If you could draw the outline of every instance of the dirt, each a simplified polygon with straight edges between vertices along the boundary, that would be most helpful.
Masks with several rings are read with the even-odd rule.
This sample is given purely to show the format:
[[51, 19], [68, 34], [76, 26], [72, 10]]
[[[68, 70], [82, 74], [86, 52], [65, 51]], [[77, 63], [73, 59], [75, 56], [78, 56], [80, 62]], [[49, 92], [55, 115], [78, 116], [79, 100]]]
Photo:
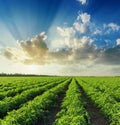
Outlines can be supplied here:
[[109, 125], [109, 124], [107, 120], [103, 115], [98, 108], [93, 105], [91, 101], [87, 96], [85, 92], [81, 86], [79, 85], [80, 90], [82, 94], [82, 98], [86, 103], [86, 107], [85, 107], [89, 114], [91, 123], [93, 125]]
[[[54, 122], [56, 118], [56, 114], [61, 110], [61, 104], [65, 96], [65, 93], [68, 88], [69, 85], [66, 86], [68, 87], [66, 87], [64, 92], [59, 94], [58, 97], [55, 101], [55, 106], [52, 107], [50, 111], [49, 109], [49, 113], [46, 113], [46, 119], [39, 119], [37, 123], [35, 124], [38, 125], [53, 125]], [[69, 84], [71, 82], [70, 80]]]
[[57, 117], [55, 117], [58, 112], [60, 111], [60, 107], [62, 102], [65, 95], [65, 93], [61, 93], [58, 97], [56, 101], [54, 102], [56, 103], [54, 107], [48, 112], [50, 113], [46, 113], [46, 119], [42, 119], [38, 120], [37, 124], [35, 125], [52, 125], [56, 118]]
[[60, 93], [55, 101], [55, 105], [53, 105], [51, 109], [47, 109], [50, 111], [48, 113], [47, 111], [45, 117], [47, 117], [43, 119], [39, 119], [35, 125], [53, 125], [54, 122], [56, 118], [56, 114], [61, 110], [61, 105], [63, 100], [65, 96], [66, 90], [67, 90], [70, 83], [71, 83], [72, 79], [71, 79], [66, 87], [64, 92]]

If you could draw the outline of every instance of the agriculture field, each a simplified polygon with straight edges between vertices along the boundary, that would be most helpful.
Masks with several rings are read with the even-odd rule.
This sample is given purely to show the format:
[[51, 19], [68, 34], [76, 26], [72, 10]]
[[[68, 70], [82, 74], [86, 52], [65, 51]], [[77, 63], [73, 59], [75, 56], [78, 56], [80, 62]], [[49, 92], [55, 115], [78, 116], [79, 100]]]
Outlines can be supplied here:
[[120, 77], [57, 77], [59, 76], [53, 77], [41, 77], [35, 76], [37, 77], [0, 77], [0, 125], [120, 125]]

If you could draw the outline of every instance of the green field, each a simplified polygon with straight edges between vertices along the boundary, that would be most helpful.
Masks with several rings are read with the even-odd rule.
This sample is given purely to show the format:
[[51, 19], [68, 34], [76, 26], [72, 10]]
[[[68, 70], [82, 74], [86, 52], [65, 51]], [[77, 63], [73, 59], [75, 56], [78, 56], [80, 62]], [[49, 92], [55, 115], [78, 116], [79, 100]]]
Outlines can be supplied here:
[[57, 77], [59, 76], [53, 77], [38, 77], [40, 76], [29, 77], [0, 77], [0, 125], [120, 125], [120, 77]]

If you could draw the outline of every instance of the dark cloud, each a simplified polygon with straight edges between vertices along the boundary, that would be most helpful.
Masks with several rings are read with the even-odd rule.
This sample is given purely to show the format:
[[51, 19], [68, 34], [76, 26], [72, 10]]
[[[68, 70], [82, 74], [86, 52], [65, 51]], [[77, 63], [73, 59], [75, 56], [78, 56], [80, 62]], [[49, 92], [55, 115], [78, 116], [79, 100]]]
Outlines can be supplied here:
[[8, 48], [2, 48], [1, 50], [1, 54], [0, 55], [1, 55], [7, 59], [15, 62], [19, 60], [18, 57], [19, 59], [18, 51], [16, 52], [14, 48], [6, 47]]
[[15, 56], [10, 52], [11, 51], [6, 49], [3, 54], [3, 57], [4, 55], [7, 59], [12, 60], [12, 58]]
[[45, 39], [46, 35], [42, 33], [43, 34], [41, 34], [37, 36], [36, 36], [30, 40], [26, 41], [23, 41], [18, 43], [20, 47], [24, 52], [25, 53], [29, 56], [31, 57], [35, 57], [38, 56], [36, 57], [44, 56], [48, 49], [46, 43], [44, 41], [44, 37]]
[[120, 45], [116, 46], [112, 48], [107, 49], [103, 52], [102, 53], [100, 59], [99, 57], [99, 62], [104, 63], [102, 64], [116, 65], [120, 65]]

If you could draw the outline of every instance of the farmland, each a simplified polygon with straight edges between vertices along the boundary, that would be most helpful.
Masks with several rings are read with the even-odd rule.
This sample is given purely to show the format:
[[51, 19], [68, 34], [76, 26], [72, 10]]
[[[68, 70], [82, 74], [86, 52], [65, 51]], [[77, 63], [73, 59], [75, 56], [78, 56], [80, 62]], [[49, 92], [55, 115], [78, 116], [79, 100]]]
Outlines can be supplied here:
[[61, 77], [57, 76], [53, 77], [48, 76], [44, 77], [40, 77], [36, 76], [32, 77], [25, 77], [0, 77], [0, 125], [120, 125], [120, 77], [65, 77]]

